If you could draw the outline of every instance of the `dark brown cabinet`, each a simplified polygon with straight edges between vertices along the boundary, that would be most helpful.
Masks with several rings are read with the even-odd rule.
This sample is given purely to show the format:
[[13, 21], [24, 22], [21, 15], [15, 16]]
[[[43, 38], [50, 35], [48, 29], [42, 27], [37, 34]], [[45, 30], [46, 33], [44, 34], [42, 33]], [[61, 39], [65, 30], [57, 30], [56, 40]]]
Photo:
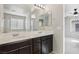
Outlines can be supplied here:
[[[6, 44], [0, 45], [0, 53], [5, 54], [10, 53], [14, 53], [12, 52], [17, 53], [19, 52], [17, 50], [19, 47], [17, 43], [8, 43]], [[18, 52], [15, 52], [16, 51]]]
[[32, 46], [30, 45], [28, 46], [24, 46], [17, 49], [6, 52], [5, 54], [32, 54]]
[[52, 46], [53, 48], [52, 44], [52, 40], [48, 39], [47, 40], [43, 40], [42, 43], [42, 54], [46, 54], [51, 52], [52, 50]]
[[20, 41], [14, 43], [14, 42], [1, 45], [0, 46], [0, 53], [3, 54], [32, 54], [32, 39], [28, 40], [24, 40]]
[[47, 54], [53, 51], [53, 35], [49, 35], [45, 36], [36, 38], [33, 39], [33, 53], [36, 54]]
[[52, 52], [53, 48], [53, 44], [52, 41], [53, 43], [52, 36], [49, 37], [49, 36], [45, 37], [44, 37], [40, 40], [42, 40], [42, 54], [47, 54], [51, 52]]
[[33, 45], [32, 44], [33, 47], [33, 54], [41, 54], [41, 42], [40, 38], [34, 38], [32, 39]]
[[12, 50], [5, 53], [6, 54], [19, 54], [19, 50], [17, 49], [13, 50]]
[[32, 54], [32, 46], [30, 45], [31, 46], [27, 46], [21, 47], [17, 49], [6, 52], [5, 54]]
[[53, 51], [53, 35], [48, 35], [46, 36], [38, 37], [36, 38], [28, 39], [20, 41], [9, 43], [0, 45], [0, 54], [47, 54]]
[[28, 45], [30, 46], [25, 46], [20, 48], [19, 50], [19, 54], [32, 54], [32, 45]]

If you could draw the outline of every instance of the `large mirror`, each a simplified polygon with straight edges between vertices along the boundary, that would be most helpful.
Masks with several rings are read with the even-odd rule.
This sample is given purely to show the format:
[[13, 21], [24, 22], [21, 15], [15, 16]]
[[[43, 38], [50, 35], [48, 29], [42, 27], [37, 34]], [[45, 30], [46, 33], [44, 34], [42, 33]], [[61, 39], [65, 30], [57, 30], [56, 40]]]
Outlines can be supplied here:
[[3, 22], [2, 20], [3, 24], [2, 22], [3, 26], [2, 29], [3, 27], [3, 33], [16, 32], [22, 32], [27, 31], [25, 32], [30, 31], [37, 31], [41, 29], [39, 28], [44, 28], [45, 26], [49, 26], [47, 27], [51, 26], [49, 25], [52, 20], [51, 17], [51, 13], [48, 13], [51, 11], [44, 11], [46, 10], [42, 8], [42, 9], [35, 6], [33, 5], [35, 4], [27, 4], [29, 5], [23, 4], [7, 4], [3, 5], [3, 10], [4, 8], [3, 13]]

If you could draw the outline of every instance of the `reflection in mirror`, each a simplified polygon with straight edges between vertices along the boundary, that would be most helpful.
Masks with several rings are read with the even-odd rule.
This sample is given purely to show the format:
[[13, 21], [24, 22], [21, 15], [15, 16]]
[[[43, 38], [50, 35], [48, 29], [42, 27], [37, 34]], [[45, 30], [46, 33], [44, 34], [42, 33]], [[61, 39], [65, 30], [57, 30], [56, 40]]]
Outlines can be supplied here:
[[37, 22], [36, 15], [32, 14], [31, 17], [31, 31], [37, 31], [38, 30], [37, 26]]
[[[3, 32], [5, 33], [12, 32], [19, 32], [30, 31], [31, 28], [30, 23], [30, 19], [31, 21], [30, 17], [31, 5], [28, 5], [24, 4], [26, 5], [22, 4], [23, 5], [19, 4], [18, 5], [16, 4], [7, 4], [5, 5], [4, 6], [4, 10], [3, 15], [4, 13], [3, 17], [4, 15], [4, 28]], [[27, 10], [27, 8], [28, 8], [28, 9]]]
[[42, 27], [44, 22], [43, 23], [44, 20], [43, 19], [39, 19], [39, 26]]
[[51, 16], [52, 16], [50, 11], [48, 10], [47, 12], [45, 8], [46, 8], [46, 7], [43, 9], [37, 7], [32, 4], [27, 4], [29, 5], [23, 4], [17, 4], [19, 5], [15, 4], [6, 4], [4, 5], [3, 6], [3, 10], [4, 8], [3, 13], [3, 19], [0, 25], [1, 29], [2, 27], [4, 28], [0, 30], [4, 30], [2, 32], [6, 33], [13, 32], [21, 32], [25, 31], [23, 32], [30, 31], [36, 31], [40, 30], [41, 26], [43, 28], [48, 26], [49, 27], [52, 23], [51, 24], [52, 20]]
[[47, 14], [42, 14], [44, 15], [40, 15], [39, 20], [39, 25], [44, 26], [48, 26], [49, 15]]
[[4, 23], [4, 33], [16, 31], [25, 31], [25, 17], [13, 15], [8, 14], [4, 14], [4, 20], [5, 18]]

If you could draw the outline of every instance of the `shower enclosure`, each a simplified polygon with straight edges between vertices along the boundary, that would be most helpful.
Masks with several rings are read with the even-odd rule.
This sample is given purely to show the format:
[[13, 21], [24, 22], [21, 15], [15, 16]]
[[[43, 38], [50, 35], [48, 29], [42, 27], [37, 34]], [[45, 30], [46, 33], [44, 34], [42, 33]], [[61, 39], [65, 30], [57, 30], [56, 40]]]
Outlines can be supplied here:
[[65, 53], [68, 54], [79, 54], [79, 14], [78, 11], [79, 13], [78, 8], [79, 5], [75, 5], [74, 4], [70, 5], [65, 5]]

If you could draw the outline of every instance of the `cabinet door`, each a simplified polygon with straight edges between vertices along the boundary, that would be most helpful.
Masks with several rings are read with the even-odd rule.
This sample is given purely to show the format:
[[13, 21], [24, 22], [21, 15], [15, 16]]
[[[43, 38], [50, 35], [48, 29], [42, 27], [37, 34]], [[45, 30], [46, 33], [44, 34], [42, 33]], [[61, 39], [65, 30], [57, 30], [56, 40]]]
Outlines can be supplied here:
[[28, 45], [30, 46], [26, 46], [19, 48], [19, 51], [18, 49], [19, 53], [20, 54], [32, 54], [32, 45]]
[[52, 52], [53, 44], [53, 39], [51, 35], [50, 36], [46, 36], [41, 38], [42, 42], [42, 52], [43, 54], [47, 54], [51, 52]]
[[34, 38], [32, 42], [33, 42], [33, 46], [32, 49], [33, 47], [32, 51], [33, 49], [33, 54], [40, 54], [41, 52], [41, 42], [40, 38]]

